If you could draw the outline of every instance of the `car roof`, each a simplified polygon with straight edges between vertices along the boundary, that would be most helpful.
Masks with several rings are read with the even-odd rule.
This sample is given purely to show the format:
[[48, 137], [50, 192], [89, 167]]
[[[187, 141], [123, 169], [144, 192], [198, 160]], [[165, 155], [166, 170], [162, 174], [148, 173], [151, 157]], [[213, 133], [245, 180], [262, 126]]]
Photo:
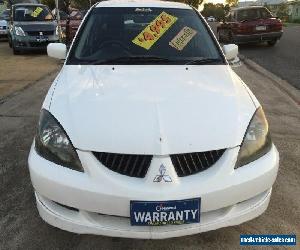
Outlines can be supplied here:
[[191, 9], [193, 8], [188, 5], [183, 3], [166, 1], [152, 0], [105, 0], [100, 2], [95, 6], [98, 7], [149, 7], [172, 8], [187, 9]]
[[253, 9], [264, 8], [265, 10], [265, 7], [263, 6], [247, 6], [245, 7], [240, 7], [234, 8], [231, 10], [236, 11], [242, 10]]

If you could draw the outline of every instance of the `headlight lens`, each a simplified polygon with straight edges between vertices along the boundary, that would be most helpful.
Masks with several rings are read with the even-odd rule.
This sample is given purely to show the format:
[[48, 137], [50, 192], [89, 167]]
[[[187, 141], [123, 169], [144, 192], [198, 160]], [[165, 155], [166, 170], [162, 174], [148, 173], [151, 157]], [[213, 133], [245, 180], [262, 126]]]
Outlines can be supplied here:
[[38, 154], [44, 158], [57, 164], [79, 171], [83, 172], [83, 169], [76, 151], [71, 142], [69, 138], [57, 120], [47, 111], [43, 109], [41, 112], [40, 117], [37, 134], [35, 138], [35, 148]]
[[245, 136], [240, 149], [235, 167], [238, 168], [251, 162], [259, 158], [265, 154], [271, 149], [272, 143], [269, 132], [268, 123], [262, 108], [260, 106], [256, 111], [252, 118], [245, 134]]
[[25, 33], [21, 27], [17, 26], [14, 27], [16, 35], [19, 36], [25, 36]]

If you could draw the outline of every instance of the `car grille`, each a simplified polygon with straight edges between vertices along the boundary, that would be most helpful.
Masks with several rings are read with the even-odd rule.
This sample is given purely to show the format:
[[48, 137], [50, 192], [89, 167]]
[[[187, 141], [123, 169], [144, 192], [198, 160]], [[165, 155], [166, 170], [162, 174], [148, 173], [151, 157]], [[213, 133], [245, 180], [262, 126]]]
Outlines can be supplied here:
[[120, 154], [111, 153], [97, 152], [93, 152], [93, 153], [98, 160], [106, 167], [111, 170], [120, 174], [132, 177], [143, 178], [144, 178], [146, 174], [151, 163], [152, 157], [154, 156], [150, 155], [142, 155]]
[[38, 36], [42, 35], [39, 33], [41, 32], [43, 36], [49, 35], [53, 35], [54, 33], [54, 31], [27, 31], [27, 34], [30, 36]]
[[45, 41], [47, 42], [31, 42], [29, 43], [30, 47], [41, 48], [46, 48], [49, 43], [50, 42]]
[[213, 165], [218, 161], [225, 151], [225, 149], [220, 149], [222, 150], [217, 150], [202, 152], [191, 153], [181, 154], [175, 154], [170, 156], [172, 161], [173, 165], [174, 166], [178, 176], [181, 177], [192, 175], [205, 170], [209, 168]]

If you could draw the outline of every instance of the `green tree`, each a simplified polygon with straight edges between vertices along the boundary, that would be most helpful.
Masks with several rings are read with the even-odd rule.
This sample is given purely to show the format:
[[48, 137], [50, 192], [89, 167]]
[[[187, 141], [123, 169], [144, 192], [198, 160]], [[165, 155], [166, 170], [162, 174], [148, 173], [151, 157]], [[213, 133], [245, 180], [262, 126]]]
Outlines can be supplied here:
[[48, 6], [51, 10], [55, 8], [55, 0], [41, 0], [41, 3]]
[[280, 4], [278, 9], [276, 13], [276, 17], [277, 16], [283, 20], [286, 21], [288, 18], [288, 5], [284, 3], [283, 3], [281, 4]]
[[227, 4], [231, 7], [234, 7], [238, 5], [238, 0], [225, 0], [226, 4]]
[[200, 13], [205, 17], [214, 16], [218, 21], [224, 20], [225, 17], [228, 13], [230, 8], [229, 5], [225, 5], [218, 3], [219, 4], [207, 3], [205, 5], [204, 3], [204, 8], [202, 12]]

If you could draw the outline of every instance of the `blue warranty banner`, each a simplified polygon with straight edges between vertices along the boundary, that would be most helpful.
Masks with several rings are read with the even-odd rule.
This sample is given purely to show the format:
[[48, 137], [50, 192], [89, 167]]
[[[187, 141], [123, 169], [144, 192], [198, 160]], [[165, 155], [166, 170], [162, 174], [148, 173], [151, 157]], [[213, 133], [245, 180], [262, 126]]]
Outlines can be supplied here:
[[276, 235], [240, 235], [240, 245], [257, 245], [272, 246], [276, 245], [281, 246], [285, 245], [286, 246], [291, 246], [296, 245], [297, 241], [296, 240], [296, 235], [284, 235], [278, 234]]
[[136, 226], [150, 226], [173, 225], [177, 225], [195, 223], [200, 223], [200, 213], [201, 201], [200, 197], [195, 199], [180, 200], [166, 201], [131, 201], [130, 205], [131, 225]]

